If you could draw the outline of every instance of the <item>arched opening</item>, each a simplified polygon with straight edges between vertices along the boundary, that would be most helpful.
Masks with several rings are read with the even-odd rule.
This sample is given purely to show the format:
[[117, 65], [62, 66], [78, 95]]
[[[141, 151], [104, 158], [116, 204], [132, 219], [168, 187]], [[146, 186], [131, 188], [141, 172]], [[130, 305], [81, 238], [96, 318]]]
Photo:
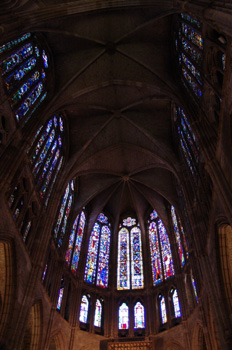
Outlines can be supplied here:
[[28, 318], [21, 348], [21, 350], [37, 350], [41, 349], [41, 334], [42, 330], [41, 321], [41, 308], [40, 303], [36, 303], [31, 309]]

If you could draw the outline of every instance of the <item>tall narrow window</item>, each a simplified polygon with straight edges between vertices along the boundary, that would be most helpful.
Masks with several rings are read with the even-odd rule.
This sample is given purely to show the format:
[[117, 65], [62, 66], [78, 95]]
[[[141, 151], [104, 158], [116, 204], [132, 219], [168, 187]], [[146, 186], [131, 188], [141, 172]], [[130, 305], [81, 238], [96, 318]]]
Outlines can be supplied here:
[[89, 301], [86, 295], [83, 295], [82, 298], [80, 309], [80, 313], [79, 318], [80, 322], [84, 323], [86, 324], [88, 320], [89, 303]]
[[177, 107], [176, 110], [176, 123], [179, 136], [180, 146], [185, 159], [192, 174], [197, 174], [198, 165], [199, 161], [199, 151], [195, 135], [194, 134], [186, 116], [183, 110], [179, 107]]
[[129, 308], [126, 303], [122, 303], [119, 308], [119, 329], [128, 329], [129, 327]]
[[99, 327], [99, 328], [101, 327], [102, 315], [102, 304], [98, 298], [96, 301], [95, 311], [94, 318], [94, 325], [95, 327]]
[[77, 271], [80, 254], [82, 242], [83, 234], [85, 226], [86, 220], [85, 212], [83, 210], [76, 218], [73, 224], [73, 225], [70, 236], [69, 237], [69, 244], [67, 249], [65, 258], [67, 263], [70, 267], [72, 271], [75, 275]]
[[167, 323], [167, 316], [166, 305], [164, 296], [160, 295], [159, 296], [160, 311], [161, 319], [161, 323], [163, 324]]
[[144, 306], [139, 302], [137, 302], [134, 307], [134, 328], [136, 329], [141, 328], [145, 328], [145, 313]]
[[150, 246], [151, 262], [153, 282], [154, 286], [175, 274], [174, 269], [171, 249], [169, 240], [168, 235], [164, 226], [155, 209], [150, 215], [149, 228], [149, 240]]
[[140, 289], [144, 288], [143, 262], [142, 257], [142, 252], [141, 231], [139, 227], [136, 223], [136, 219], [128, 217], [128, 218], [123, 220], [123, 223], [119, 226], [118, 241], [118, 255], [117, 278], [117, 290], [136, 289]]
[[196, 283], [192, 275], [191, 278], [191, 279], [194, 293], [196, 301], [198, 302], [198, 295], [196, 285]]
[[203, 52], [203, 39], [201, 33], [201, 26], [200, 22], [193, 18], [188, 15], [181, 14], [179, 20], [179, 27], [178, 36], [176, 42], [176, 48], [178, 52], [179, 63], [182, 74], [182, 78], [184, 83], [194, 94], [200, 100], [202, 93], [202, 86], [201, 67]]
[[57, 310], [59, 310], [60, 312], [62, 303], [64, 291], [64, 278], [62, 278], [61, 281], [61, 286], [60, 286], [58, 298], [57, 303]]
[[64, 137], [63, 126], [63, 119], [61, 115], [58, 116], [55, 116], [46, 123], [43, 127], [39, 129], [34, 139], [31, 147], [28, 153], [30, 160], [31, 169], [36, 181], [38, 185], [40, 197], [43, 199], [47, 198], [46, 205], [59, 170], [62, 164], [63, 156], [63, 141]]
[[[186, 242], [184, 230], [179, 217], [177, 215], [174, 206], [171, 206], [171, 214], [173, 226], [175, 234], [176, 241], [178, 249], [179, 256], [181, 265], [184, 266], [185, 262], [185, 259], [184, 250], [186, 255], [187, 259], [188, 257], [188, 253], [187, 244]], [[183, 245], [182, 243], [183, 241]], [[184, 249], [183, 248], [184, 245]]]
[[57, 217], [57, 220], [54, 229], [53, 234], [58, 246], [61, 246], [63, 242], [63, 239], [65, 235], [67, 223], [71, 208], [73, 203], [74, 189], [74, 181], [72, 180], [67, 186], [61, 202]]
[[173, 289], [173, 287], [170, 292], [171, 294], [173, 307], [174, 313], [175, 318], [177, 318], [181, 317], [181, 312], [179, 300], [178, 296], [177, 289]]
[[100, 213], [91, 233], [88, 249], [84, 278], [85, 281], [89, 283], [96, 283], [97, 286], [102, 287], [108, 287], [109, 263], [110, 245], [111, 229], [111, 225], [109, 222], [107, 217], [102, 213]]
[[26, 122], [45, 98], [47, 94], [46, 87], [46, 77], [49, 64], [49, 60], [47, 55], [39, 40], [35, 34], [27, 33], [20, 37], [7, 43], [0, 47], [0, 62], [1, 74], [4, 82], [6, 92], [9, 97], [9, 102], [17, 120], [19, 123], [23, 118]]

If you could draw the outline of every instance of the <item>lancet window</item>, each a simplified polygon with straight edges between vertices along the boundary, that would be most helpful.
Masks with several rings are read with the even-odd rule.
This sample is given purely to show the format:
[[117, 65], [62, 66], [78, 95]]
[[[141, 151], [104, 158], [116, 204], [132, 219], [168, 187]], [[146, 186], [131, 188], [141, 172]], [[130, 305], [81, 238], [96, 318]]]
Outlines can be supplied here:
[[44, 126], [40, 128], [35, 136], [31, 147], [28, 153], [30, 160], [30, 164], [32, 172], [38, 185], [39, 194], [42, 199], [46, 199], [45, 204], [47, 204], [49, 198], [53, 187], [62, 164], [63, 159], [64, 137], [64, 133], [63, 118], [60, 114], [50, 119]]
[[158, 214], [155, 210], [150, 214], [149, 227], [149, 241], [151, 258], [151, 262], [153, 282], [154, 286], [158, 284], [164, 280], [174, 275], [174, 268], [172, 255], [171, 248], [168, 235], [166, 230], [161, 219], [159, 218]]
[[80, 214], [79, 213], [74, 221], [69, 239], [68, 247], [66, 253], [65, 260], [69, 267], [70, 265], [71, 271], [75, 274], [76, 274], [78, 266], [80, 255], [83, 236], [84, 231], [86, 222], [86, 217], [84, 209]]
[[178, 249], [178, 252], [180, 260], [181, 265], [184, 266], [185, 262], [186, 258], [189, 258], [188, 257], [188, 253], [187, 244], [186, 242], [184, 230], [179, 217], [176, 213], [174, 206], [172, 204], [171, 209], [171, 214], [174, 232], [175, 232], [175, 236]]
[[102, 302], [98, 299], [97, 298], [95, 307], [94, 322], [94, 326], [100, 328], [102, 325]]
[[138, 224], [134, 218], [129, 217], [124, 219], [122, 224], [119, 226], [118, 241], [118, 254], [117, 277], [117, 289], [120, 290], [136, 289], [140, 289], [144, 288], [143, 260], [142, 255], [142, 250], [141, 231]]
[[74, 194], [74, 180], [71, 180], [66, 187], [61, 203], [59, 209], [57, 216], [57, 220], [53, 230], [53, 236], [56, 242], [59, 247], [62, 245], [63, 241], [66, 231], [67, 224], [70, 212], [72, 207]]
[[134, 329], [145, 328], [145, 310], [143, 305], [139, 301], [135, 304], [134, 309]]
[[199, 21], [195, 19], [188, 15], [182, 13], [179, 18], [179, 27], [178, 34], [176, 42], [176, 49], [178, 53], [179, 64], [184, 84], [187, 85], [197, 98], [200, 99], [202, 95], [202, 83], [201, 68], [203, 53], [203, 39], [201, 33], [201, 25]]
[[88, 251], [85, 269], [84, 280], [89, 283], [96, 283], [97, 286], [102, 287], [108, 287], [109, 267], [110, 244], [111, 232], [111, 225], [108, 219], [108, 217], [104, 215], [106, 214], [100, 213], [93, 227], [89, 240]]
[[47, 93], [46, 88], [47, 73], [49, 64], [49, 60], [46, 52], [35, 34], [27, 33], [20, 37], [5, 44], [0, 47], [0, 70], [2, 78], [4, 82], [5, 89], [8, 96], [10, 105], [15, 115], [17, 122], [22, 120], [27, 121], [34, 112], [46, 97]]
[[176, 110], [176, 114], [177, 120], [176, 118], [177, 127], [179, 138], [180, 146], [185, 159], [192, 174], [197, 174], [198, 165], [199, 161], [199, 151], [196, 139], [189, 122], [183, 110], [179, 107], [177, 107]]
[[124, 302], [119, 306], [119, 314], [118, 312], [119, 321], [118, 326], [119, 330], [126, 329], [130, 328], [129, 327], [129, 309], [128, 305]]
[[181, 310], [179, 300], [177, 289], [172, 288], [170, 292], [172, 300], [173, 311], [174, 313], [174, 317], [177, 318], [181, 317]]
[[79, 318], [80, 322], [81, 322], [86, 324], [88, 321], [89, 303], [89, 300], [87, 296], [85, 295], [82, 296], [82, 297], [80, 309], [80, 313]]
[[57, 310], [59, 310], [60, 312], [62, 303], [64, 292], [64, 280], [63, 276], [61, 280], [61, 284], [60, 286], [58, 298], [57, 303]]
[[163, 324], [167, 323], [167, 315], [166, 304], [164, 296], [160, 294], [158, 298], [159, 302], [160, 314], [161, 319], [161, 323]]

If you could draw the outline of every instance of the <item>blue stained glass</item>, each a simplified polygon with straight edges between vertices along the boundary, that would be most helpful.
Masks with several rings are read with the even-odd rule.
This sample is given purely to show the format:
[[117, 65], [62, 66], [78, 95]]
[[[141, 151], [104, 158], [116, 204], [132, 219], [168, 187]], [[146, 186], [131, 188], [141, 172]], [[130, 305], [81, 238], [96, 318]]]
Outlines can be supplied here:
[[173, 291], [172, 298], [173, 303], [174, 311], [175, 318], [177, 318], [181, 317], [181, 313], [179, 300], [177, 291], [176, 289]]
[[3, 60], [0, 64], [2, 71], [2, 75], [3, 75], [10, 71], [23, 61], [23, 60], [33, 54], [33, 47], [31, 43], [29, 43], [27, 44], [18, 50], [14, 53], [10, 55], [7, 59]]
[[118, 243], [118, 261], [117, 282], [117, 289], [119, 290], [130, 289], [130, 272], [129, 251], [129, 232], [126, 228], [122, 228], [119, 232]]
[[48, 168], [49, 169], [52, 158], [56, 151], [57, 145], [57, 141], [55, 140], [47, 155], [46, 160], [43, 167], [42, 173], [37, 182], [40, 183], [44, 177], [47, 172]]
[[160, 252], [159, 245], [158, 232], [157, 227], [155, 222], [151, 222], [149, 226], [149, 240], [151, 259], [152, 273], [153, 281], [153, 285], [157, 285], [159, 283], [163, 280], [163, 274], [162, 270]]
[[73, 224], [73, 225], [69, 239], [68, 250], [67, 248], [65, 259], [68, 265], [70, 264], [71, 258], [75, 236], [76, 231], [79, 219], [79, 215], [78, 215], [75, 220]]
[[58, 217], [56, 225], [54, 229], [54, 237], [57, 238], [57, 236], [60, 226], [64, 213], [64, 211], [68, 197], [69, 193], [69, 184], [68, 184], [65, 191], [61, 205]]
[[41, 186], [40, 194], [41, 198], [43, 198], [48, 188], [50, 181], [52, 177], [52, 175], [58, 160], [60, 156], [60, 150], [58, 149], [55, 156], [53, 160], [49, 171], [46, 177], [46, 179], [42, 187]]
[[39, 158], [35, 164], [32, 171], [34, 175], [37, 175], [39, 171], [43, 161], [44, 160], [51, 145], [55, 137], [55, 130], [53, 129], [49, 136], [49, 137], [39, 157]]
[[45, 202], [45, 206], [47, 206], [48, 202], [49, 199], [53, 188], [55, 182], [58, 174], [62, 165], [63, 161], [63, 157], [61, 157], [59, 162], [58, 166], [55, 171], [55, 175], [49, 188], [49, 191]]
[[40, 74], [37, 70], [28, 80], [28, 81], [21, 86], [13, 96], [11, 99], [11, 107], [13, 108], [22, 98], [31, 88], [34, 84], [35, 83], [39, 81], [40, 77]]
[[57, 310], [60, 310], [61, 308], [62, 301], [63, 297], [64, 288], [60, 288], [59, 293], [57, 304]]
[[11, 41], [1, 46], [0, 47], [0, 54], [4, 52], [6, 52], [12, 48], [13, 47], [24, 41], [30, 37], [32, 35], [29, 33], [24, 34], [22, 37], [21, 37]]
[[97, 327], [101, 327], [102, 311], [102, 305], [98, 298], [96, 301], [95, 311], [94, 318], [94, 326]]
[[79, 318], [80, 322], [85, 323], [86, 325], [88, 318], [89, 302], [87, 297], [84, 295], [83, 295], [80, 308], [80, 314]]
[[194, 79], [191, 76], [187, 70], [183, 65], [182, 67], [182, 71], [183, 75], [189, 86], [193, 91], [198, 98], [200, 98], [202, 94], [202, 93]]
[[164, 296], [161, 296], [160, 305], [161, 316], [161, 320], [162, 324], [163, 324], [167, 323], [167, 316], [166, 305]]
[[131, 265], [132, 289], [140, 289], [144, 288], [143, 264], [142, 255], [141, 231], [138, 227], [134, 227], [131, 231]]
[[157, 214], [156, 210], [152, 210], [154, 211], [150, 214], [150, 219], [153, 220], [157, 218], [158, 218], [158, 212]]
[[97, 220], [101, 223], [106, 224], [108, 224], [108, 218], [102, 213], [100, 213]]
[[54, 115], [53, 119], [55, 127], [57, 127], [57, 117], [55, 116]]
[[48, 68], [48, 58], [45, 52], [45, 50], [43, 50], [42, 55], [43, 61], [44, 63], [44, 67], [47, 68]]
[[123, 220], [123, 225], [128, 227], [132, 227], [132, 226], [136, 225], [136, 219], [129, 217]]
[[108, 226], [103, 226], [101, 230], [100, 246], [99, 255], [98, 267], [97, 278], [97, 286], [106, 287], [108, 286], [108, 273], [109, 275], [108, 267], [109, 263], [110, 243], [110, 238], [111, 232]]
[[95, 282], [96, 272], [97, 259], [99, 242], [100, 232], [100, 225], [97, 223], [95, 223], [90, 237], [88, 249], [88, 253], [86, 263], [85, 269], [84, 280], [89, 283], [93, 283]]
[[61, 117], [59, 119], [60, 131], [63, 132], [63, 121]]
[[124, 304], [120, 305], [119, 310], [119, 329], [128, 329], [129, 327], [129, 309], [127, 305], [125, 304], [127, 303], [122, 303]]
[[65, 234], [67, 223], [71, 208], [73, 199], [72, 194], [70, 194], [67, 206], [65, 212], [65, 214], [62, 227], [60, 231], [60, 235], [58, 241], [58, 246], [61, 246], [63, 242], [63, 239]]
[[25, 243], [28, 236], [29, 232], [30, 231], [32, 222], [30, 220], [27, 224], [26, 229], [23, 235], [23, 240]]
[[36, 66], [36, 59], [33, 57], [28, 60], [22, 65], [20, 66], [18, 70], [15, 70], [12, 74], [8, 76], [5, 80], [6, 87], [9, 92], [14, 88], [16, 83], [17, 83], [27, 74]]
[[184, 266], [185, 262], [184, 254], [181, 241], [180, 233], [178, 225], [177, 218], [174, 206], [171, 206], [171, 214], [175, 236], [178, 249], [179, 256], [180, 260], [182, 266]]
[[84, 211], [82, 211], [80, 217], [78, 228], [76, 236], [75, 246], [73, 248], [73, 256], [71, 265], [71, 269], [73, 273], [76, 273], [78, 265], [80, 254], [83, 236], [86, 220], [85, 214]]
[[174, 275], [174, 268], [173, 263], [171, 250], [168, 236], [165, 228], [161, 220], [159, 218], [158, 223], [158, 227], [160, 238], [160, 242], [162, 258], [164, 271], [164, 278], [166, 279]]
[[190, 16], [186, 14], [181, 13], [181, 18], [184, 19], [184, 20], [189, 22], [194, 25], [200, 29], [201, 27], [201, 25], [199, 21]]

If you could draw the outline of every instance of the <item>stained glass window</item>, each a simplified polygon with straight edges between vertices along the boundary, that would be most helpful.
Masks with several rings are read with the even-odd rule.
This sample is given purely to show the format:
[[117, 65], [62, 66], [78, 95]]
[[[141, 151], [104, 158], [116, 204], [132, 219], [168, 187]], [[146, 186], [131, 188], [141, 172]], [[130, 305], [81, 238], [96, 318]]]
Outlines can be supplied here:
[[56, 241], [58, 246], [61, 246], [66, 232], [66, 228], [68, 219], [73, 202], [74, 191], [73, 184], [73, 179], [67, 186], [64, 193], [60, 206], [57, 217], [57, 220], [55, 226], [54, 225], [53, 235]]
[[198, 297], [196, 285], [195, 281], [193, 277], [194, 276], [191, 276], [192, 284], [195, 297], [197, 302], [198, 302]]
[[184, 266], [185, 262], [185, 260], [184, 251], [182, 245], [182, 241], [183, 239], [186, 254], [188, 258], [188, 255], [187, 245], [186, 243], [184, 231], [180, 221], [180, 219], [181, 218], [177, 217], [174, 206], [171, 206], [171, 214], [173, 226], [175, 234], [176, 242], [177, 244], [180, 261], [182, 266]]
[[136, 289], [140, 289], [144, 288], [144, 282], [143, 265], [142, 252], [141, 231], [138, 225], [136, 225], [136, 219], [129, 217], [123, 220], [123, 224], [120, 225], [120, 229], [118, 235], [118, 254], [117, 277], [117, 289], [119, 290]]
[[102, 304], [98, 298], [96, 301], [95, 311], [94, 318], [94, 326], [97, 327], [101, 327], [102, 313]]
[[163, 324], [167, 323], [167, 316], [166, 305], [164, 296], [160, 295], [159, 297], [160, 301], [160, 309], [161, 319], [161, 323]]
[[121, 304], [119, 308], [119, 329], [128, 329], [129, 327], [129, 308], [125, 302]]
[[49, 60], [45, 50], [41, 48], [39, 41], [35, 34], [27, 33], [20, 37], [7, 43], [0, 47], [0, 69], [6, 92], [9, 98], [9, 102], [17, 120], [19, 122], [24, 118], [24, 122], [28, 120], [45, 98], [47, 94], [46, 87], [47, 72], [49, 65]]
[[172, 301], [173, 305], [174, 313], [175, 318], [177, 318], [181, 317], [181, 313], [179, 300], [178, 296], [177, 289], [172, 289], [171, 292], [172, 297]]
[[57, 304], [57, 310], [60, 310], [61, 308], [62, 301], [63, 297], [64, 288], [60, 288], [59, 293]]
[[86, 295], [83, 295], [82, 297], [80, 309], [80, 313], [79, 318], [80, 322], [85, 323], [87, 323], [88, 319], [89, 302], [89, 301]]
[[178, 134], [179, 134], [180, 146], [183, 153], [185, 159], [192, 174], [197, 174], [197, 170], [199, 161], [199, 149], [197, 143], [196, 138], [194, 134], [186, 116], [183, 110], [179, 107], [177, 107], [176, 110], [176, 115], [177, 119], [176, 119]]
[[202, 87], [201, 66], [203, 54], [203, 39], [201, 33], [201, 25], [199, 21], [186, 14], [181, 14], [179, 20], [179, 26], [178, 35], [176, 41], [176, 49], [178, 52], [178, 60], [180, 67], [184, 84], [187, 85], [197, 98], [200, 99], [202, 94]]
[[108, 287], [109, 263], [110, 245], [111, 231], [110, 224], [107, 217], [102, 213], [100, 213], [91, 233], [89, 241], [88, 251], [84, 276], [84, 280], [89, 283], [96, 283], [97, 286], [102, 287]]
[[75, 275], [77, 271], [80, 254], [83, 236], [86, 220], [85, 212], [83, 210], [80, 215], [77, 216], [73, 224], [70, 236], [69, 237], [69, 242], [68, 247], [66, 253], [65, 259], [67, 263], [70, 267], [72, 271]]
[[134, 328], [136, 329], [141, 328], [145, 328], [145, 313], [144, 306], [139, 302], [137, 302], [134, 307]]
[[149, 240], [151, 261], [153, 284], [154, 286], [166, 279], [174, 275], [174, 268], [171, 249], [169, 240], [168, 235], [162, 221], [158, 216], [158, 214], [154, 216], [154, 210], [150, 216], [149, 227]]
[[30, 164], [33, 174], [38, 185], [39, 193], [41, 198], [43, 199], [47, 198], [49, 191], [53, 187], [55, 179], [60, 168], [63, 158], [63, 138], [64, 133], [57, 122], [57, 118], [63, 119], [61, 115], [59, 117], [55, 116], [48, 121], [43, 127], [39, 129], [39, 133], [37, 133], [29, 150], [28, 149], [28, 153], [30, 160]]

